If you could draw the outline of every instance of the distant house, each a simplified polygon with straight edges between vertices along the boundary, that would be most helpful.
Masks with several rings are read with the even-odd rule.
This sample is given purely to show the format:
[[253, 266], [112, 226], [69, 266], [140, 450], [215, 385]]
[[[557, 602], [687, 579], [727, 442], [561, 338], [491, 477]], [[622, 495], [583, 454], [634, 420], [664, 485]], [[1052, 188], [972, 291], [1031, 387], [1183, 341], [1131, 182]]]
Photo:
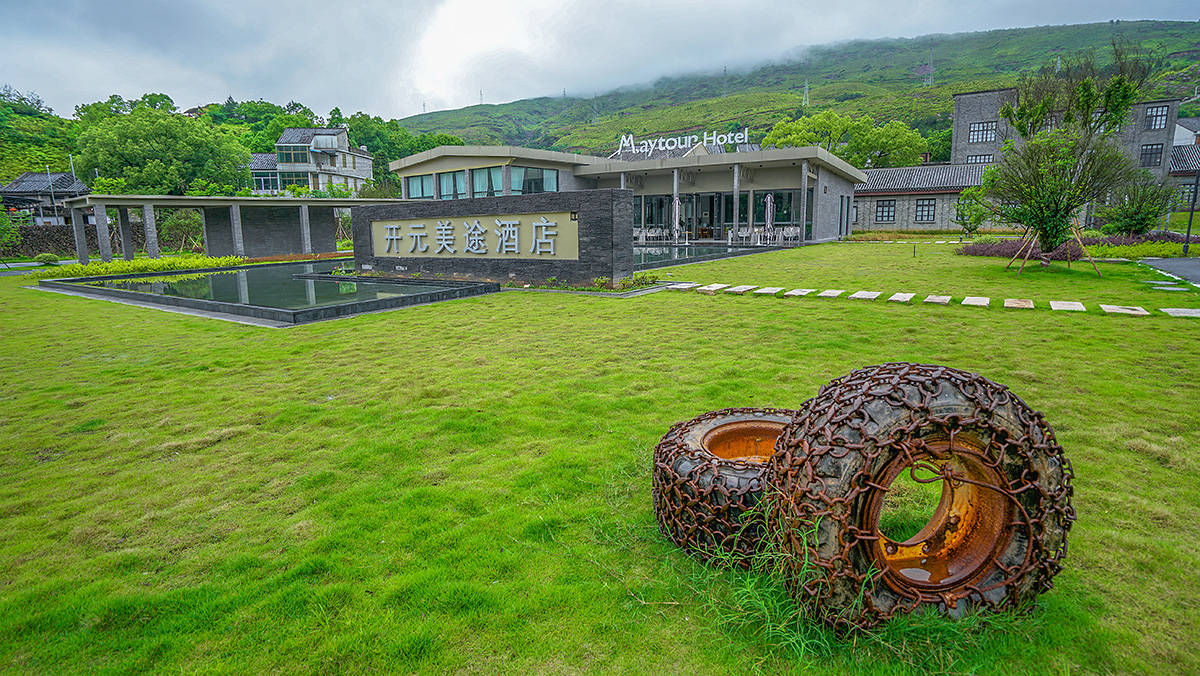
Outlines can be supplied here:
[[1181, 117], [1176, 120], [1176, 124], [1174, 138], [1174, 145], [1191, 145], [1200, 144], [1200, 117]]
[[1200, 169], [1200, 144], [1173, 146], [1169, 172], [1170, 180], [1177, 186], [1183, 203], [1180, 210], [1186, 210], [1191, 206], [1197, 173]]
[[928, 229], [951, 230], [960, 227], [951, 220], [956, 216], [960, 194], [966, 188], [980, 185], [987, 164], [942, 164], [865, 170], [868, 181], [855, 185], [852, 221], [855, 229], [868, 230], [919, 230]]
[[90, 193], [90, 189], [70, 172], [25, 172], [9, 183], [0, 188], [0, 198], [6, 207], [12, 207], [31, 210], [35, 224], [66, 224], [63, 216], [65, 211], [62, 207], [62, 200]]
[[281, 190], [290, 185], [301, 185], [314, 190], [326, 190], [331, 185], [337, 185], [348, 189], [355, 193], [373, 176], [373, 156], [363, 147], [355, 148], [350, 146], [346, 128], [285, 128], [275, 143], [275, 153], [256, 153], [252, 155], [250, 167], [254, 194], [267, 194]]

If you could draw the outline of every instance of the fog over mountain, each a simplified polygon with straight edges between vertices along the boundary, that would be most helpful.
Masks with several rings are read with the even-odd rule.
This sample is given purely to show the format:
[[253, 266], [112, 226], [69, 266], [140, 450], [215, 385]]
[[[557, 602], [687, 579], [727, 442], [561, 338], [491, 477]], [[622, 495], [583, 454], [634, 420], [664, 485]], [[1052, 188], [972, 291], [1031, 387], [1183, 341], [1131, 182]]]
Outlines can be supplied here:
[[604, 3], [552, 0], [494, 3], [475, 0], [366, 1], [337, 4], [312, 0], [166, 3], [143, 0], [110, 3], [58, 0], [34, 3], [3, 0], [0, 7], [10, 29], [0, 61], [0, 79], [23, 91], [36, 90], [59, 114], [68, 115], [76, 104], [102, 99], [115, 92], [131, 98], [148, 91], [166, 92], [182, 107], [234, 98], [302, 101], [322, 114], [334, 106], [392, 117], [480, 103], [549, 95], [585, 96], [674, 74], [741, 68], [798, 55], [805, 46], [854, 39], [897, 37], [1021, 26], [1148, 18], [1192, 21], [1200, 17], [1194, 2], [1174, 0], [1127, 2], [1001, 0], [984, 4], [931, 0], [901, 4], [876, 0], [838, 4], [759, 0], [720, 2], [612, 0]]

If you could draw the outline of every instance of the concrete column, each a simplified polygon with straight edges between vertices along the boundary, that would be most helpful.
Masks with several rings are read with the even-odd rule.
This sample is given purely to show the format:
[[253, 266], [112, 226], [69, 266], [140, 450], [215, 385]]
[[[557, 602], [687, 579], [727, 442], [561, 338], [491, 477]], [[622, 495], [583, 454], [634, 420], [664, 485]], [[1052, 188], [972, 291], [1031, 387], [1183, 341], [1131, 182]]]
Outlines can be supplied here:
[[95, 204], [93, 207], [93, 213], [96, 224], [98, 242], [101, 259], [105, 262], [111, 262], [113, 257], [111, 238], [107, 218], [106, 207], [102, 204]]
[[143, 222], [145, 231], [146, 241], [145, 247], [149, 258], [158, 259], [161, 255], [158, 243], [154, 209], [153, 204], [146, 204], [142, 206], [143, 216]]
[[474, 198], [474, 183], [473, 179], [474, 169], [465, 169], [466, 193], [466, 198]]
[[300, 229], [302, 250], [303, 253], [313, 253], [309, 213], [309, 208], [307, 204], [303, 204], [299, 208]]
[[239, 302], [242, 304], [249, 304], [248, 283], [247, 270], [238, 270], [236, 273]]
[[229, 207], [230, 211], [230, 222], [231, 226], [234, 255], [244, 257], [245, 253], [244, 238], [241, 219], [240, 205], [234, 204]]
[[76, 208], [71, 208], [71, 219], [75, 241], [76, 257], [79, 263], [85, 265], [89, 263], [89, 256], [86, 238], [86, 220], [85, 213], [82, 209]]
[[511, 176], [511, 166], [506, 164], [502, 169], [502, 196], [508, 196], [512, 195]]
[[799, 217], [800, 239], [805, 240], [807, 212], [807, 194], [809, 170], [809, 165], [808, 160], [803, 160], [801, 166], [801, 172], [802, 176], [799, 205]]
[[733, 174], [733, 180], [732, 195], [733, 203], [732, 212], [733, 220], [732, 229], [735, 237], [737, 236], [739, 228], [740, 194], [740, 164], [734, 164], [732, 168]]
[[404, 177], [399, 179], [400, 183], [401, 193], [401, 199], [408, 199], [408, 179]]
[[128, 261], [134, 260], [135, 254], [135, 250], [129, 216], [129, 212], [127, 207], [120, 207], [117, 209], [118, 215], [118, 226], [121, 244], [123, 258]]
[[627, 174], [623, 171], [620, 175], [620, 189], [624, 190], [627, 189]]

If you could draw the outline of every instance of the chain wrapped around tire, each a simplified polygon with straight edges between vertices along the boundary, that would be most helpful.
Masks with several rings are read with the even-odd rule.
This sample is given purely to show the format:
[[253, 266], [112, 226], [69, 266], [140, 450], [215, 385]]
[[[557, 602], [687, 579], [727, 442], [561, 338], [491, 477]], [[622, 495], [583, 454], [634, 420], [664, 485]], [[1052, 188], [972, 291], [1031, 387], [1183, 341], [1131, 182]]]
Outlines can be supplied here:
[[[978, 375], [942, 366], [891, 363], [859, 369], [822, 387], [781, 434], [768, 465], [768, 479], [779, 492], [769, 495], [772, 531], [786, 557], [792, 593], [834, 626], [868, 628], [896, 615], [931, 606], [954, 618], [973, 608], [1013, 608], [1049, 589], [1067, 551], [1067, 532], [1073, 521], [1071, 467], [1046, 420], [1006, 388]], [[880, 511], [891, 484], [906, 469], [918, 483], [942, 482], [942, 498], [932, 518], [916, 535], [900, 543], [879, 532]]]
[[652, 486], [655, 514], [662, 532], [680, 547], [709, 561], [718, 551], [729, 554], [732, 563], [743, 564], [756, 552], [762, 537], [761, 524], [742, 524], [742, 514], [760, 502], [764, 485], [763, 476], [767, 459], [773, 451], [779, 433], [796, 415], [796, 411], [770, 408], [730, 408], [706, 413], [696, 418], [675, 424], [655, 447]]

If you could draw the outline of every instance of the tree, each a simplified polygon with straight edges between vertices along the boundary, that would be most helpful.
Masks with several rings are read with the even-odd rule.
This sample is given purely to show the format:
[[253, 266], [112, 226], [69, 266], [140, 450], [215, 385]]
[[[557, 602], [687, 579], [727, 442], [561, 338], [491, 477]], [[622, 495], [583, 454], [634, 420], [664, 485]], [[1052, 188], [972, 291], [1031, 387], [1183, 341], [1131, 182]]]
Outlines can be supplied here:
[[774, 145], [778, 147], [801, 146], [816, 146], [827, 149], [858, 168], [871, 168], [905, 166], [920, 163], [922, 154], [928, 150], [928, 144], [924, 138], [904, 122], [893, 120], [882, 126], [876, 126], [871, 118], [864, 116], [854, 118], [831, 111], [823, 111], [815, 115], [782, 121], [776, 124], [763, 140], [763, 145]]
[[1084, 52], [1069, 59], [1065, 68], [1046, 66], [1038, 74], [1021, 80], [1017, 105], [1007, 104], [999, 112], [1020, 137], [1006, 142], [999, 163], [984, 173], [981, 190], [963, 193], [973, 208], [985, 209], [997, 220], [1031, 228], [1044, 255], [1069, 240], [1073, 221], [1087, 204], [1099, 202], [1111, 194], [1118, 194], [1137, 179], [1137, 170], [1111, 138], [1126, 120], [1132, 107], [1153, 69], [1141, 51], [1114, 44], [1114, 62], [1108, 66], [1098, 66], [1094, 53]]
[[346, 121], [339, 107], [335, 107], [329, 112], [328, 125], [331, 128], [345, 127]]
[[1141, 171], [1136, 179], [1123, 186], [1107, 204], [1097, 208], [1096, 215], [1106, 222], [1103, 227], [1105, 233], [1113, 234], [1136, 235], [1147, 232], [1157, 225], [1162, 217], [1170, 211], [1179, 197], [1174, 187], [1156, 181], [1149, 172]]
[[125, 115], [137, 110], [147, 109], [171, 113], [176, 112], [177, 109], [173, 101], [168, 95], [159, 93], [146, 93], [139, 99], [131, 99], [127, 100], [117, 94], [112, 94], [107, 100], [93, 103], [77, 105], [75, 109], [75, 118], [86, 124], [95, 124], [120, 115]]
[[183, 194], [192, 182], [199, 179], [238, 186], [247, 185], [249, 180], [249, 154], [234, 137], [219, 128], [191, 118], [148, 107], [138, 107], [128, 114], [110, 118], [85, 128], [79, 135], [79, 167], [83, 175], [90, 176], [97, 169], [104, 177], [124, 179], [129, 190], [136, 193], [155, 194]]

